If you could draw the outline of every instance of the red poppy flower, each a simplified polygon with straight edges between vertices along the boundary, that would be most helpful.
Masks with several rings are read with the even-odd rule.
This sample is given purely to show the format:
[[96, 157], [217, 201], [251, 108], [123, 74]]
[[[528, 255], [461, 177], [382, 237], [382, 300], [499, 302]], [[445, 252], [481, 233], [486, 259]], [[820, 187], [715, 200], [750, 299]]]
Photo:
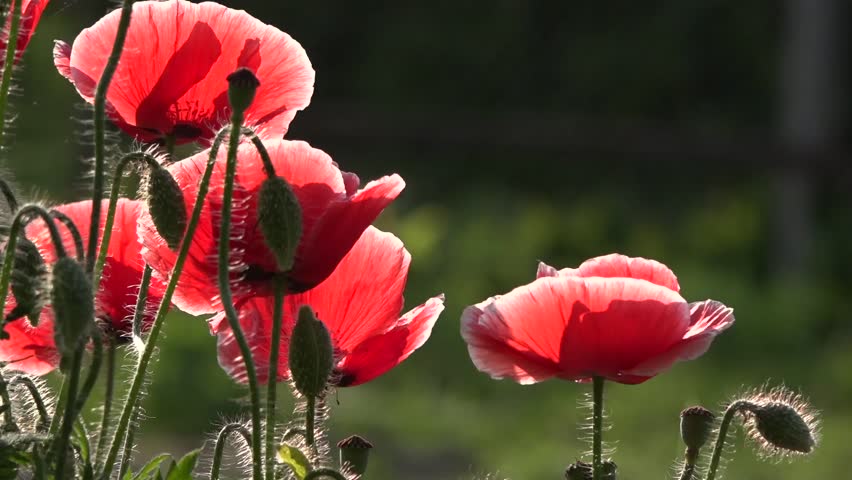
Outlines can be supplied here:
[[[117, 205], [113, 232], [96, 300], [97, 316], [115, 339], [120, 341], [126, 338], [131, 331], [133, 315], [144, 264], [141, 255], [141, 246], [136, 234], [136, 226], [142, 207], [142, 202], [121, 198]], [[53, 315], [49, 304], [41, 313], [38, 326], [33, 328], [24, 317], [5, 324], [5, 331], [11, 335], [9, 340], [0, 340], [0, 362], [10, 362], [9, 367], [37, 375], [47, 373], [58, 364], [59, 356], [55, 349], [53, 337]], [[91, 201], [83, 201], [55, 207], [73, 221], [80, 232], [85, 247], [88, 238], [91, 210]], [[41, 220], [35, 220], [27, 226], [26, 235], [38, 248], [45, 261], [49, 264], [55, 262], [56, 256], [47, 228]], [[164, 285], [158, 280], [152, 278], [143, 325], [150, 324], [163, 293]], [[73, 239], [65, 226], [60, 223], [59, 227], [65, 248], [69, 255], [76, 255]], [[7, 297], [6, 314], [14, 308], [14, 298], [11, 294]], [[102, 207], [105, 212], [109, 203], [105, 199]], [[103, 232], [103, 216], [100, 230]]]
[[[310, 305], [329, 330], [336, 352], [335, 385], [352, 386], [367, 382], [385, 373], [406, 359], [429, 338], [435, 322], [444, 308], [442, 295], [434, 297], [400, 317], [403, 306], [403, 292], [407, 278], [410, 256], [400, 240], [392, 234], [369, 227], [330, 276], [322, 283], [307, 292], [286, 296], [278, 381], [289, 377], [288, 360], [289, 336], [301, 305]], [[259, 381], [265, 383], [267, 379], [274, 300], [271, 296], [253, 297], [239, 306], [240, 322], [254, 353]], [[245, 381], [244, 363], [224, 314], [220, 313], [211, 320], [211, 330], [218, 335], [219, 363], [229, 375], [241, 382]]]
[[589, 260], [576, 269], [557, 270], [544, 264], [539, 266], [538, 280], [468, 308], [463, 312], [461, 332], [475, 367], [495, 378], [510, 378], [522, 384], [534, 383], [554, 377], [586, 382], [596, 375], [625, 384], [642, 383], [679, 361], [694, 359], [706, 352], [715, 336], [734, 323], [733, 310], [713, 300], [689, 304], [678, 294], [679, 286], [675, 275], [664, 265], [655, 261], [618, 255], [609, 255]]
[[[34, 32], [42, 14], [48, 3], [48, 0], [24, 0], [21, 6], [21, 20], [19, 24], [19, 30], [16, 45], [15, 62], [19, 61], [31, 38]], [[4, 29], [0, 33], [0, 50], [3, 52], [0, 56], [0, 69], [5, 61], [5, 53], [7, 48], [8, 42], [9, 31], [11, 27], [11, 13], [15, 5], [16, 0], [12, 0], [8, 7]]]
[[[379, 213], [398, 196], [404, 187], [404, 181], [397, 175], [387, 176], [369, 183], [359, 191], [359, 178], [353, 174], [343, 173], [326, 153], [299, 141], [274, 140], [265, 142], [277, 174], [289, 182], [301, 206], [303, 224], [301, 241], [297, 248], [294, 266], [287, 274], [289, 291], [294, 293], [313, 288], [329, 275]], [[271, 294], [272, 276], [278, 272], [275, 258], [266, 245], [257, 223], [257, 197], [262, 182], [267, 178], [260, 157], [252, 144], [245, 143], [239, 147], [234, 191], [230, 248], [232, 292], [236, 303], [250, 296]], [[219, 299], [217, 253], [226, 153], [224, 147], [220, 152], [211, 180], [211, 185], [174, 298], [174, 304], [190, 314], [199, 315], [222, 311]], [[148, 213], [142, 213], [139, 232], [143, 247], [143, 257], [161, 278], [167, 278], [175, 264], [176, 254], [157, 232]], [[183, 190], [187, 216], [191, 214], [196, 199], [198, 183], [206, 167], [209, 152], [205, 151], [167, 167]]]
[[[177, 144], [212, 138], [216, 129], [230, 118], [226, 77], [240, 66], [253, 70], [260, 82], [254, 101], [245, 114], [245, 124], [262, 128], [271, 134], [283, 136], [296, 112], [308, 106], [313, 90], [314, 72], [303, 48], [287, 34], [252, 17], [244, 11], [230, 9], [213, 2], [193, 3], [183, 0], [139, 1], [134, 3], [131, 22], [123, 52], [107, 95], [110, 118], [123, 130], [145, 142], [161, 141], [165, 136], [174, 135]], [[74, 84], [80, 95], [92, 104], [96, 84], [102, 73], [112, 48], [121, 12], [115, 10], [79, 34], [72, 46], [58, 41], [54, 53], [56, 68]]]

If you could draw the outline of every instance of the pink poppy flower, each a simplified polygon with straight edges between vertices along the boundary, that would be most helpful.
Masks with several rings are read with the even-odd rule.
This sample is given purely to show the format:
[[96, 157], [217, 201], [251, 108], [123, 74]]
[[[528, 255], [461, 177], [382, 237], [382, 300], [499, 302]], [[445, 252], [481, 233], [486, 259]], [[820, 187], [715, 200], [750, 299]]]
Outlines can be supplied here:
[[[426, 342], [439, 315], [443, 310], [443, 295], [436, 296], [401, 316], [404, 291], [411, 256], [397, 237], [370, 226], [331, 275], [322, 283], [309, 291], [286, 296], [278, 381], [289, 377], [288, 361], [289, 339], [299, 307], [310, 305], [329, 330], [336, 353], [335, 386], [355, 386], [369, 381], [385, 373], [403, 361]], [[268, 381], [268, 365], [273, 306], [273, 297], [253, 297], [239, 306], [240, 321], [253, 352], [260, 382]], [[219, 363], [229, 375], [241, 382], [245, 381], [244, 363], [224, 314], [219, 314], [210, 321], [212, 332], [218, 335]]]
[[596, 376], [627, 384], [642, 383], [680, 361], [693, 359], [705, 353], [716, 336], [734, 323], [733, 310], [713, 300], [689, 304], [680, 296], [677, 278], [666, 266], [655, 261], [613, 254], [588, 260], [576, 269], [557, 270], [544, 264], [539, 265], [538, 280], [468, 308], [463, 312], [461, 332], [476, 368], [496, 378], [510, 378], [521, 384], [536, 383], [553, 377], [577, 381], [587, 381]]
[[[109, 116], [119, 127], [139, 140], [147, 142], [161, 141], [165, 136], [174, 135], [177, 144], [212, 138], [218, 128], [230, 118], [226, 77], [240, 66], [252, 70], [260, 81], [254, 101], [245, 114], [245, 124], [262, 129], [272, 136], [283, 136], [296, 113], [308, 105], [313, 91], [314, 72], [303, 48], [287, 34], [252, 17], [244, 11], [231, 9], [213, 2], [193, 3], [184, 0], [140, 1], [134, 3], [130, 26], [122, 56], [107, 94]], [[79, 34], [72, 47], [63, 42], [57, 42], [54, 52], [56, 66], [60, 73], [71, 81], [85, 100], [92, 104], [97, 82], [100, 78], [112, 48], [121, 12], [115, 10]]]
[[[302, 238], [296, 250], [294, 267], [287, 273], [289, 291], [295, 293], [308, 290], [326, 279], [380, 212], [397, 197], [404, 187], [404, 181], [397, 175], [390, 175], [371, 182], [358, 191], [359, 179], [354, 174], [343, 173], [326, 153], [299, 141], [274, 140], [265, 142], [277, 175], [290, 183], [302, 209]], [[266, 177], [259, 154], [251, 143], [243, 143], [239, 149], [233, 202], [231, 253], [231, 283], [235, 303], [240, 303], [248, 297], [270, 295], [273, 275], [280, 273], [274, 255], [267, 247], [257, 221], [257, 202], [259, 189]], [[175, 305], [190, 314], [199, 315], [222, 311], [219, 299], [217, 253], [226, 153], [224, 147], [220, 151], [211, 181], [211, 185], [174, 298]], [[157, 232], [147, 211], [140, 218], [139, 234], [143, 245], [143, 256], [159, 278], [167, 278], [174, 266], [177, 255]], [[198, 184], [207, 165], [208, 150], [167, 167], [184, 192], [186, 211], [189, 218], [196, 199]]]

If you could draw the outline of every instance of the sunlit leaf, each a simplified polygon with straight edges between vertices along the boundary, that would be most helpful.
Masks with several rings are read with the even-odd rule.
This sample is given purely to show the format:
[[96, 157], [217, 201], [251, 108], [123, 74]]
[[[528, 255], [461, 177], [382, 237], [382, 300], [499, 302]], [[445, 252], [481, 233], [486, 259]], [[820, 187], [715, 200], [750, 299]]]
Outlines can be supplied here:
[[171, 468], [166, 476], [166, 480], [191, 480], [192, 478], [191, 474], [196, 465], [201, 449], [199, 448], [188, 453], [175, 464]]
[[279, 462], [288, 465], [298, 480], [303, 480], [312, 469], [310, 462], [301, 450], [288, 444], [284, 444], [279, 447], [277, 457]]

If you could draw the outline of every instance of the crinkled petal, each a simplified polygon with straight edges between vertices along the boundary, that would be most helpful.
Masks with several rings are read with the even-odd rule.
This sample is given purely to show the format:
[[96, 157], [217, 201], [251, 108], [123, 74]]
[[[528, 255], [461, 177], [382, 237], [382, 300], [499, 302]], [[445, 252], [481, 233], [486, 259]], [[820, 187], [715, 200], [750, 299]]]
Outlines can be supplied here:
[[[4, 327], [4, 331], [9, 334], [10, 338], [5, 340], [0, 340], [0, 362], [7, 364], [5, 368], [38, 376], [44, 375], [55, 369], [59, 362], [59, 355], [54, 344], [53, 323], [52, 314], [49, 309], [43, 309], [38, 327], [32, 327], [27, 320], [23, 318], [7, 323]], [[7, 311], [11, 311], [12, 304], [8, 299], [7, 304]]]
[[558, 270], [541, 262], [538, 267], [537, 278], [545, 276], [569, 276], [592, 277], [621, 278], [631, 278], [644, 280], [670, 289], [674, 291], [679, 291], [679, 285], [676, 277], [670, 269], [660, 262], [639, 257], [633, 258], [618, 254], [611, 254], [587, 260], [576, 269], [569, 268]]

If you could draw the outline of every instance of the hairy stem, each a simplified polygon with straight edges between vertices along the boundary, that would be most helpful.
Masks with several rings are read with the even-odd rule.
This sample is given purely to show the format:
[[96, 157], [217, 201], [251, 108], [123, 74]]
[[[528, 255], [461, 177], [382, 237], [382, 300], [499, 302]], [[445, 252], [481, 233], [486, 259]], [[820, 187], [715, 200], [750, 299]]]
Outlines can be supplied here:
[[6, 48], [5, 59], [3, 65], [2, 79], [0, 82], [0, 143], [2, 143], [5, 130], [5, 117], [11, 84], [12, 74], [15, 62], [15, 57], [17, 53], [17, 42], [20, 30], [23, 0], [15, 0], [14, 2], [9, 32], [6, 44]]
[[[126, 435], [123, 449], [120, 463], [118, 479], [123, 479], [131, 464], [132, 459], [135, 429], [130, 427]], [[134, 407], [131, 420], [131, 425], [135, 425], [138, 420], [139, 413], [138, 408]]]
[[113, 401], [115, 377], [117, 343], [114, 339], [108, 340], [105, 387], [104, 399], [102, 416], [95, 454], [95, 463], [97, 466], [99, 458], [102, 456], [109, 429], [111, 417], [111, 409]]
[[197, 227], [205, 199], [208, 192], [210, 181], [218, 152], [226, 132], [224, 131], [218, 134], [211, 147], [206, 168], [198, 187], [197, 198], [171, 274], [150, 330], [144, 349], [139, 357], [133, 378], [111, 444], [109, 452], [106, 458], [100, 478], [104, 480], [109, 479], [121, 446], [122, 441], [127, 431], [135, 407], [147, 374], [147, 367], [153, 355], [160, 332], [185, 262], [192, 242], [192, 237]]
[[602, 434], [604, 378], [595, 376], [593, 379], [593, 470], [593, 480], [601, 480], [603, 475], [602, 466]]
[[55, 440], [55, 446], [54, 451], [56, 456], [55, 479], [60, 480], [64, 478], [68, 444], [72, 430], [74, 421], [77, 392], [84, 348], [80, 346], [73, 355], [70, 371], [68, 374], [68, 392], [61, 426], [58, 437]]
[[230, 258], [231, 209], [236, 167], [237, 155], [242, 127], [242, 112], [233, 111], [231, 122], [231, 129], [225, 175], [222, 203], [220, 232], [218, 250], [218, 280], [221, 302], [234, 337], [239, 347], [245, 365], [251, 400], [252, 432], [253, 480], [262, 480], [261, 431], [261, 411], [259, 387], [252, 353], [239, 322], [238, 314], [234, 306], [230, 285]]
[[217, 436], [209, 478], [209, 480], [218, 480], [222, 461], [223, 454], [227, 439], [232, 433], [239, 433], [247, 444], [251, 445], [251, 433], [240, 423], [231, 423], [226, 425], [222, 428]]
[[706, 480], [714, 480], [718, 469], [726, 440], [727, 433], [734, 416], [739, 412], [747, 409], [753, 407], [752, 403], [742, 400], [738, 400], [729, 405], [721, 421], [718, 432], [717, 438], [708, 471]]
[[336, 470], [328, 468], [320, 468], [310, 472], [305, 476], [304, 480], [313, 480], [318, 479], [322, 477], [329, 477], [336, 480], [346, 480], [345, 476]]
[[307, 446], [315, 450], [316, 449], [315, 442], [315, 429], [316, 407], [316, 398], [310, 395], [306, 397], [305, 426], [305, 437]]
[[[130, 25], [133, 0], [123, 0], [120, 17], [112, 50], [97, 85], [94, 100], [94, 140], [95, 152], [92, 194], [92, 205], [90, 229], [86, 259], [86, 271], [93, 274], [98, 245], [101, 204], [103, 193], [105, 155], [106, 107], [106, 97], [109, 87], [118, 65]], [[97, 288], [98, 282], [93, 280], [93, 285]]]
[[0, 399], [2, 399], [3, 413], [3, 429], [7, 431], [17, 431], [19, 430], [14, 420], [11, 400], [8, 392], [7, 383], [4, 378], [0, 377]]
[[62, 222], [68, 230], [72, 237], [78, 261], [83, 261], [84, 257], [84, 250], [82, 237], [79, 230], [72, 220], [65, 214], [57, 210], [51, 210], [50, 213], [53, 217]]
[[17, 376], [12, 379], [10, 383], [12, 386], [20, 384], [26, 387], [35, 405], [40, 417], [40, 423], [37, 430], [41, 430], [42, 428], [46, 428], [50, 421], [50, 417], [48, 413], [44, 402], [38, 389], [33, 380], [25, 376]]
[[266, 480], [274, 480], [275, 444], [275, 430], [276, 416], [275, 418], [277, 388], [278, 366], [280, 351], [281, 332], [283, 320], [283, 304], [286, 286], [284, 280], [276, 277], [274, 288], [274, 305], [272, 323], [272, 332], [267, 380], [266, 443]]

